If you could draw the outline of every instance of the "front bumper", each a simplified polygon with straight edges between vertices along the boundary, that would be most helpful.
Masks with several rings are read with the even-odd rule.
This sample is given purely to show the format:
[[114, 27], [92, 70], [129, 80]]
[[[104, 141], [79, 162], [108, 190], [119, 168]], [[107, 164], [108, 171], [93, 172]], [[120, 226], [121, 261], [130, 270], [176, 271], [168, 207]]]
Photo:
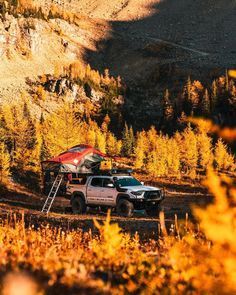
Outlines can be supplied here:
[[161, 202], [165, 197], [165, 189], [160, 189], [162, 190], [152, 191], [145, 192], [144, 197], [145, 201], [148, 202]]
[[149, 191], [144, 193], [144, 197], [142, 198], [131, 199], [134, 205], [135, 209], [144, 209], [151, 206], [156, 205], [162, 202], [162, 201], [165, 197], [165, 190], [163, 189], [156, 191]]

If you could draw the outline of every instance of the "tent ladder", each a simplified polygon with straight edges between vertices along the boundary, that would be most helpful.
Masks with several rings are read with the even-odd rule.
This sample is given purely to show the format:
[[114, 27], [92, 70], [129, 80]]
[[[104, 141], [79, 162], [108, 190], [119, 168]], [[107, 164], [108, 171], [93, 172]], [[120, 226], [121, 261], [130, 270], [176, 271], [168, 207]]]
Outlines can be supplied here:
[[41, 211], [41, 212], [46, 213], [48, 214], [50, 210], [54, 200], [56, 196], [60, 186], [63, 179], [63, 174], [58, 174], [55, 179], [48, 195]]

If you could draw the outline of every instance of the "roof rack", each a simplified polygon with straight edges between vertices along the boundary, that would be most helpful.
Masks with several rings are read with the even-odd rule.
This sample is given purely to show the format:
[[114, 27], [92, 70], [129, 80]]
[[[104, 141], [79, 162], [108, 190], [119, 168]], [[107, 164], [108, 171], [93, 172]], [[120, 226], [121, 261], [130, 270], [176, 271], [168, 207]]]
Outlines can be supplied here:
[[114, 169], [106, 170], [101, 170], [96, 173], [96, 175], [110, 175], [108, 176], [117, 175], [131, 175], [133, 172], [133, 170], [128, 168], [129, 169], [125, 168], [112, 168]]

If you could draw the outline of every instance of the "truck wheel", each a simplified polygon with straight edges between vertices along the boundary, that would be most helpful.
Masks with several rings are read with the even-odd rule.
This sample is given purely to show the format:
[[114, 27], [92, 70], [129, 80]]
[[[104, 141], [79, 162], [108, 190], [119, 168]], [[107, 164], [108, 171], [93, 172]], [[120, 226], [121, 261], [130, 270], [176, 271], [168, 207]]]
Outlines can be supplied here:
[[84, 199], [81, 197], [77, 197], [73, 198], [73, 199], [71, 203], [72, 207], [72, 212], [75, 214], [82, 214], [86, 212], [86, 205]]
[[154, 217], [158, 217], [159, 215], [160, 209], [159, 205], [155, 204], [157, 205], [154, 205], [150, 207], [146, 208], [146, 212], [148, 216]]
[[118, 201], [117, 208], [117, 213], [122, 216], [129, 217], [131, 217], [133, 215], [134, 209], [133, 203], [132, 203], [129, 201], [125, 199], [122, 199]]

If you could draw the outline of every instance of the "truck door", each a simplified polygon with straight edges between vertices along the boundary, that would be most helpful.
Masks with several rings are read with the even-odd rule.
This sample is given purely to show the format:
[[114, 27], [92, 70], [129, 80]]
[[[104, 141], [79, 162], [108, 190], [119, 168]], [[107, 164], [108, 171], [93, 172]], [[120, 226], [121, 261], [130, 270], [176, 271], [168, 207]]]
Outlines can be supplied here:
[[103, 189], [102, 185], [103, 179], [98, 177], [93, 177], [88, 185], [87, 190], [87, 200], [88, 204], [101, 204], [101, 190]]
[[110, 206], [115, 205], [116, 201], [116, 194], [117, 194], [115, 186], [113, 180], [110, 178], [103, 178], [103, 187], [101, 193], [101, 198], [104, 205]]

